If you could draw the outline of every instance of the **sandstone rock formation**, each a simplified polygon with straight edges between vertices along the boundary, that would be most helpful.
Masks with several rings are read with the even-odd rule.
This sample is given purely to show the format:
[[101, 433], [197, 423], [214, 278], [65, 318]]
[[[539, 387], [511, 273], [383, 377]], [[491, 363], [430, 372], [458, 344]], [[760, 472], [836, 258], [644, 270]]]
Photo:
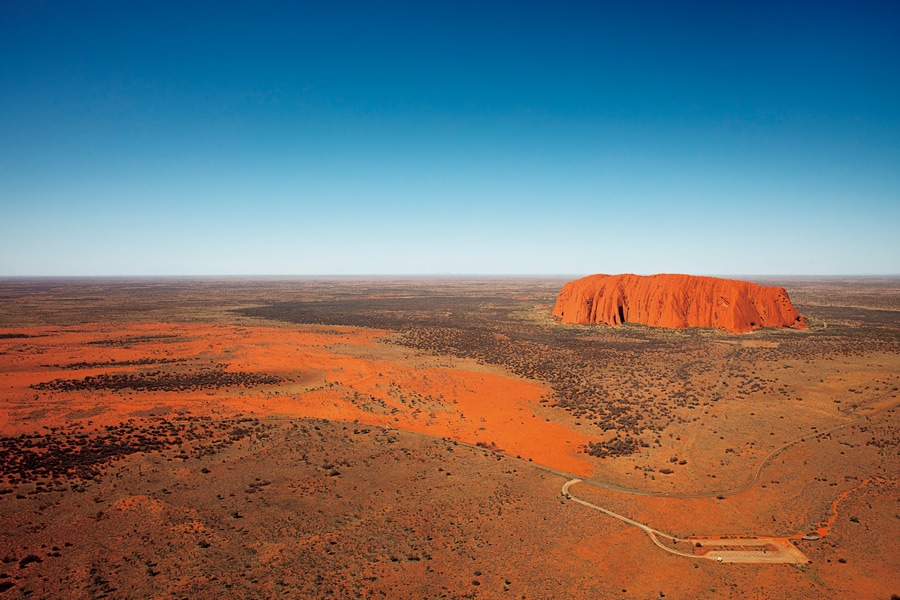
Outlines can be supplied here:
[[709, 327], [735, 333], [743, 333], [764, 327], [784, 327], [807, 328], [806, 320], [794, 308], [785, 290], [781, 287], [760, 285], [744, 281], [676, 274], [662, 274], [649, 276], [597, 274], [569, 282], [561, 290], [552, 314], [563, 323], [599, 324], [616, 325], [627, 322], [667, 328]]

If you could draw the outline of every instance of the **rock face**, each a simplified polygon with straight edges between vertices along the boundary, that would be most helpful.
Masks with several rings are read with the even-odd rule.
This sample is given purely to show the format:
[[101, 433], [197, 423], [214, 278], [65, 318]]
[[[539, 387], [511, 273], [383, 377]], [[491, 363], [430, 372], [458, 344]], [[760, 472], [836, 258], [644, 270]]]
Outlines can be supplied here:
[[785, 290], [781, 287], [760, 285], [744, 281], [698, 276], [666, 274], [648, 276], [599, 274], [568, 282], [561, 290], [552, 314], [562, 323], [597, 324], [616, 325], [627, 322], [644, 324], [652, 327], [673, 328], [703, 327], [723, 330], [734, 333], [743, 333], [764, 327], [784, 327], [807, 328], [806, 320], [794, 308]]

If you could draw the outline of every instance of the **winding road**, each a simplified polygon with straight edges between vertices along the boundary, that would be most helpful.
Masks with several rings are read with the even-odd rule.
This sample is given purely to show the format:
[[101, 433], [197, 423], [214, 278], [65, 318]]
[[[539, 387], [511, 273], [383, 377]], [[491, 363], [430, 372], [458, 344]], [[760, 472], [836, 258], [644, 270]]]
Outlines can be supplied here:
[[[680, 538], [653, 528], [649, 526], [572, 495], [571, 486], [583, 482], [578, 479], [571, 479], [562, 486], [562, 493], [565, 498], [636, 527], [646, 532], [654, 544], [669, 553], [688, 558], [712, 560], [719, 562], [740, 563], [775, 563], [808, 564], [810, 560], [786, 538], [759, 537], [745, 538], [719, 538], [695, 536], [688, 538]], [[660, 537], [671, 540], [673, 544], [682, 543], [695, 550], [695, 553], [683, 552], [660, 542]]]

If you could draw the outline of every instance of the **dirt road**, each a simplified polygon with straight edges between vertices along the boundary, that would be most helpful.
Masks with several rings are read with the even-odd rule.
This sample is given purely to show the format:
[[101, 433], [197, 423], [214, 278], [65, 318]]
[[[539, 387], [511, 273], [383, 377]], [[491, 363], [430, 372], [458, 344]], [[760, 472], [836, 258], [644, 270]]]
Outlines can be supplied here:
[[[786, 538], [757, 537], [749, 538], [733, 538], [701, 537], [679, 538], [666, 533], [597, 505], [576, 497], [571, 493], [571, 486], [583, 482], [578, 479], [571, 479], [562, 486], [562, 493], [567, 499], [622, 521], [643, 530], [657, 546], [669, 553], [689, 558], [713, 560], [718, 562], [739, 563], [775, 563], [806, 564], [811, 561], [801, 552]], [[692, 552], [681, 551], [675, 548], [675, 544], [682, 544]], [[673, 546], [665, 545], [660, 538], [670, 542]]]

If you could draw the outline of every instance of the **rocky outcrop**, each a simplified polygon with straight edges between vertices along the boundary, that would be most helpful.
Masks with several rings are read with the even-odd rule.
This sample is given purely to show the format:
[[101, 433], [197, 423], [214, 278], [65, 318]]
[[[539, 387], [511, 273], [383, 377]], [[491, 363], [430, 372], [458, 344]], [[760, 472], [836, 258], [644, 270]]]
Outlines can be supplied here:
[[665, 328], [706, 327], [737, 333], [743, 333], [764, 327], [785, 327], [806, 328], [806, 320], [795, 310], [785, 289], [774, 286], [763, 286], [745, 281], [686, 275], [662, 274], [649, 276], [597, 274], [569, 282], [561, 290], [552, 314], [562, 323], [599, 324], [616, 325], [627, 322]]

